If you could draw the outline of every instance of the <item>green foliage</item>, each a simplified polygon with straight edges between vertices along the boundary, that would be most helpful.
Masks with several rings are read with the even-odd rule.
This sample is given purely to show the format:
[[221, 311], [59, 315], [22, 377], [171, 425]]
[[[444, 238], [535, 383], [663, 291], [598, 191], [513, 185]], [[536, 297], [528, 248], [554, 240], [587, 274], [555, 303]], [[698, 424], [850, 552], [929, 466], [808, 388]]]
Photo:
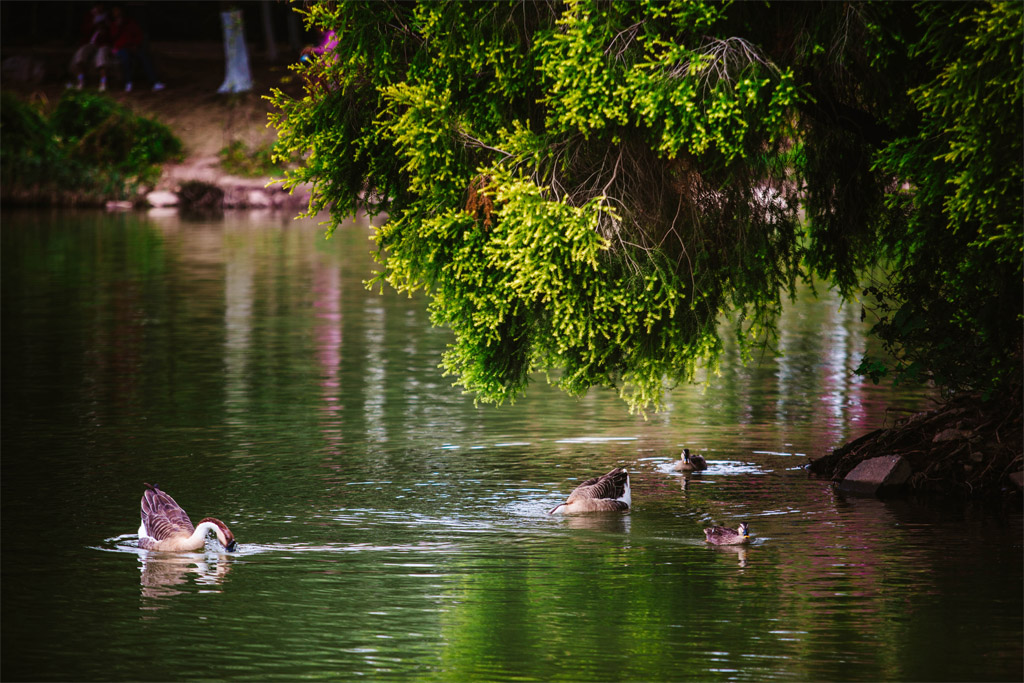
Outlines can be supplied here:
[[90, 91], [76, 91], [68, 90], [59, 100], [50, 118], [50, 122], [56, 135], [66, 140], [79, 140], [111, 118], [123, 118], [124, 108], [114, 100], [102, 94]]
[[62, 157], [60, 148], [47, 120], [37, 107], [6, 91], [0, 94], [0, 172], [0, 183], [8, 192], [15, 184], [23, 182], [32, 183], [48, 177], [51, 173], [59, 175], [63, 169], [58, 162]]
[[141, 117], [104, 95], [82, 91], [66, 91], [48, 118], [35, 108], [5, 93], [3, 103], [2, 168], [5, 197], [29, 197], [45, 195], [76, 201], [97, 201], [128, 196], [138, 184], [155, 180], [162, 162], [181, 156], [182, 144], [166, 126], [145, 117]]
[[[713, 369], [722, 348], [718, 321], [731, 315], [744, 349], [772, 339], [782, 296], [813, 272], [852, 295], [864, 273], [886, 257], [896, 266], [889, 289], [876, 289], [888, 303], [911, 292], [893, 286], [935, 266], [918, 249], [939, 232], [962, 234], [968, 221], [977, 265], [1006, 243], [1019, 247], [1019, 216], [994, 218], [1012, 199], [1020, 208], [1019, 138], [1004, 140], [999, 132], [1019, 118], [1019, 51], [1019, 9], [1003, 5], [949, 6], [739, 3], [572, 0], [568, 2], [418, 3], [360, 2], [314, 4], [304, 12], [309, 26], [337, 32], [337, 49], [295, 69], [307, 85], [301, 100], [273, 91], [279, 156], [299, 155], [305, 163], [287, 174], [285, 184], [312, 183], [309, 215], [330, 210], [330, 230], [358, 210], [389, 216], [376, 235], [382, 269], [372, 283], [428, 292], [433, 320], [456, 333], [443, 365], [483, 401], [513, 400], [539, 370], [574, 395], [596, 386], [615, 386], [634, 410], [659, 406], [666, 381], [690, 381], [702, 364]], [[937, 369], [948, 347], [922, 347], [922, 327], [908, 311], [891, 339], [920, 347], [918, 364], [903, 375], [946, 379]], [[980, 79], [971, 93], [937, 79], [947, 66], [937, 45], [949, 31], [961, 36], [959, 77]], [[953, 133], [937, 127], [948, 110], [964, 123], [977, 112], [978, 86], [1003, 98], [984, 105], [983, 126]], [[1019, 293], [1020, 260], [1000, 255], [1008, 270], [993, 277], [985, 296], [1005, 291], [1015, 269]], [[980, 15], [975, 24], [1002, 35], [998, 46], [945, 15]], [[985, 176], [975, 151], [1002, 143], [1007, 157], [989, 159]], [[945, 302], [964, 282], [954, 279], [926, 294]], [[963, 272], [953, 256], [942, 254], [939, 272]], [[958, 144], [927, 150], [919, 146], [952, 136]], [[936, 163], [956, 171], [934, 176]]]
[[276, 155], [271, 144], [264, 147], [249, 148], [242, 140], [234, 140], [218, 152], [222, 169], [231, 174], [243, 177], [257, 177], [280, 176], [284, 173], [285, 164], [291, 160], [287, 157]]
[[1013, 3], [991, 4], [938, 4], [921, 7], [922, 37], [913, 47], [913, 54], [927, 65], [930, 75], [908, 92], [922, 122], [914, 135], [894, 139], [878, 154], [878, 168], [907, 182], [906, 189], [889, 194], [890, 205], [908, 215], [904, 231], [885, 235], [885, 245], [897, 259], [888, 281], [868, 290], [875, 302], [879, 319], [874, 331], [883, 339], [894, 363], [890, 366], [875, 359], [871, 375], [877, 379], [892, 370], [902, 378], [928, 377], [951, 389], [978, 388], [991, 391], [1020, 382], [1022, 310], [1021, 291], [1022, 224], [1022, 164], [1024, 104], [1021, 87], [1024, 40], [1024, 6]]

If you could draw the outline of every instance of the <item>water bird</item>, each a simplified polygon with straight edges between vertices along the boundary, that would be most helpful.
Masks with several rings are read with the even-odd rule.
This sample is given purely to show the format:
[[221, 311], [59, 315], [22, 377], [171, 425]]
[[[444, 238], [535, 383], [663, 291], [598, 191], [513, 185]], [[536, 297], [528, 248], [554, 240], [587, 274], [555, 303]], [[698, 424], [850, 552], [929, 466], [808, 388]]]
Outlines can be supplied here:
[[734, 529], [726, 527], [720, 526], [709, 527], [704, 529], [706, 542], [718, 545], [733, 545], [745, 543], [749, 541], [749, 533], [748, 524], [744, 522], [740, 524], [738, 529]]
[[616, 468], [605, 474], [585, 481], [575, 488], [565, 501], [551, 509], [548, 514], [572, 514], [577, 513], [628, 510], [631, 504], [631, 494], [629, 476], [625, 468]]
[[707, 469], [707, 463], [703, 456], [699, 455], [691, 455], [689, 448], [684, 448], [681, 456], [681, 460], [677, 462], [673, 465], [673, 470], [678, 471], [702, 471]]
[[236, 550], [236, 541], [231, 531], [221, 520], [211, 517], [203, 518], [195, 528], [187, 514], [170, 495], [160, 490], [158, 486], [146, 483], [147, 490], [144, 492], [141, 503], [141, 524], [138, 531], [139, 547], [148, 550], [178, 552], [199, 550], [204, 547], [207, 534], [212, 531], [225, 549], [230, 552]]

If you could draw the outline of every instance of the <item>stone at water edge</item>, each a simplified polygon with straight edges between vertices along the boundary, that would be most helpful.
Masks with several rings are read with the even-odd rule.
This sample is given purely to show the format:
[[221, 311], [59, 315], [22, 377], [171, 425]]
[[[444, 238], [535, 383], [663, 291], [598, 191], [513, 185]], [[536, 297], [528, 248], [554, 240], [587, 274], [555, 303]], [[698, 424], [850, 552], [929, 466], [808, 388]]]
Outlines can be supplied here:
[[254, 208], [267, 208], [272, 206], [272, 202], [267, 193], [261, 190], [250, 190], [247, 194], [247, 206]]
[[154, 191], [146, 194], [146, 200], [150, 206], [157, 207], [176, 206], [179, 202], [179, 198], [174, 192], [160, 191]]
[[860, 463], [840, 482], [840, 489], [847, 492], [858, 494], [873, 495], [882, 490], [889, 490], [902, 486], [912, 476], [912, 469], [908, 462], [900, 455], [874, 457]]

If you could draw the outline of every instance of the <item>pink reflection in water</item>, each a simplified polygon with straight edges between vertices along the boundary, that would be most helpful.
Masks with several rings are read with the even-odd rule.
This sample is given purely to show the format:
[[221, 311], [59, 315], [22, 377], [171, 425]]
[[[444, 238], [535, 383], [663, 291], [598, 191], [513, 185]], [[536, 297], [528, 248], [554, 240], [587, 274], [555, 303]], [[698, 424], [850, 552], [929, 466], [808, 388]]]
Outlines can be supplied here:
[[321, 404], [319, 411], [323, 417], [322, 430], [328, 443], [336, 448], [342, 441], [340, 418], [342, 408], [340, 397], [341, 388], [340, 373], [341, 347], [342, 343], [341, 284], [339, 269], [336, 265], [321, 265], [315, 268], [313, 285], [314, 297], [313, 305], [315, 310], [314, 337], [316, 344], [316, 356], [320, 369]]

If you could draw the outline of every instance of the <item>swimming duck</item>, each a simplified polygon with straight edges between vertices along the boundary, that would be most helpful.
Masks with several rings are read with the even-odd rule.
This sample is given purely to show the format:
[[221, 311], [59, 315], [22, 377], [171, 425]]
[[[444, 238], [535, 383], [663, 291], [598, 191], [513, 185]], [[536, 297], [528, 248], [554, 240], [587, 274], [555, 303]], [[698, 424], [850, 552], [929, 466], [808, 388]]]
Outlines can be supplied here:
[[745, 543], [749, 541], [749, 532], [747, 523], [740, 524], [738, 529], [734, 529], [720, 526], [705, 528], [706, 542], [718, 545], [732, 545]]
[[586, 480], [574, 489], [565, 502], [552, 508], [548, 514], [572, 514], [576, 513], [627, 510], [631, 504], [631, 492], [628, 472], [623, 468], [616, 468], [604, 475]]
[[684, 448], [681, 456], [681, 460], [677, 462], [673, 465], [673, 470], [678, 471], [702, 471], [707, 469], [707, 464], [705, 458], [699, 455], [691, 455], [688, 448]]
[[148, 550], [178, 552], [199, 550], [204, 547], [207, 534], [211, 531], [215, 533], [218, 540], [227, 551], [236, 550], [236, 542], [232, 533], [222, 521], [211, 517], [203, 518], [195, 528], [186, 513], [171, 496], [160, 490], [158, 486], [145, 483], [148, 490], [144, 492], [141, 503], [141, 524], [138, 531], [139, 547]]

